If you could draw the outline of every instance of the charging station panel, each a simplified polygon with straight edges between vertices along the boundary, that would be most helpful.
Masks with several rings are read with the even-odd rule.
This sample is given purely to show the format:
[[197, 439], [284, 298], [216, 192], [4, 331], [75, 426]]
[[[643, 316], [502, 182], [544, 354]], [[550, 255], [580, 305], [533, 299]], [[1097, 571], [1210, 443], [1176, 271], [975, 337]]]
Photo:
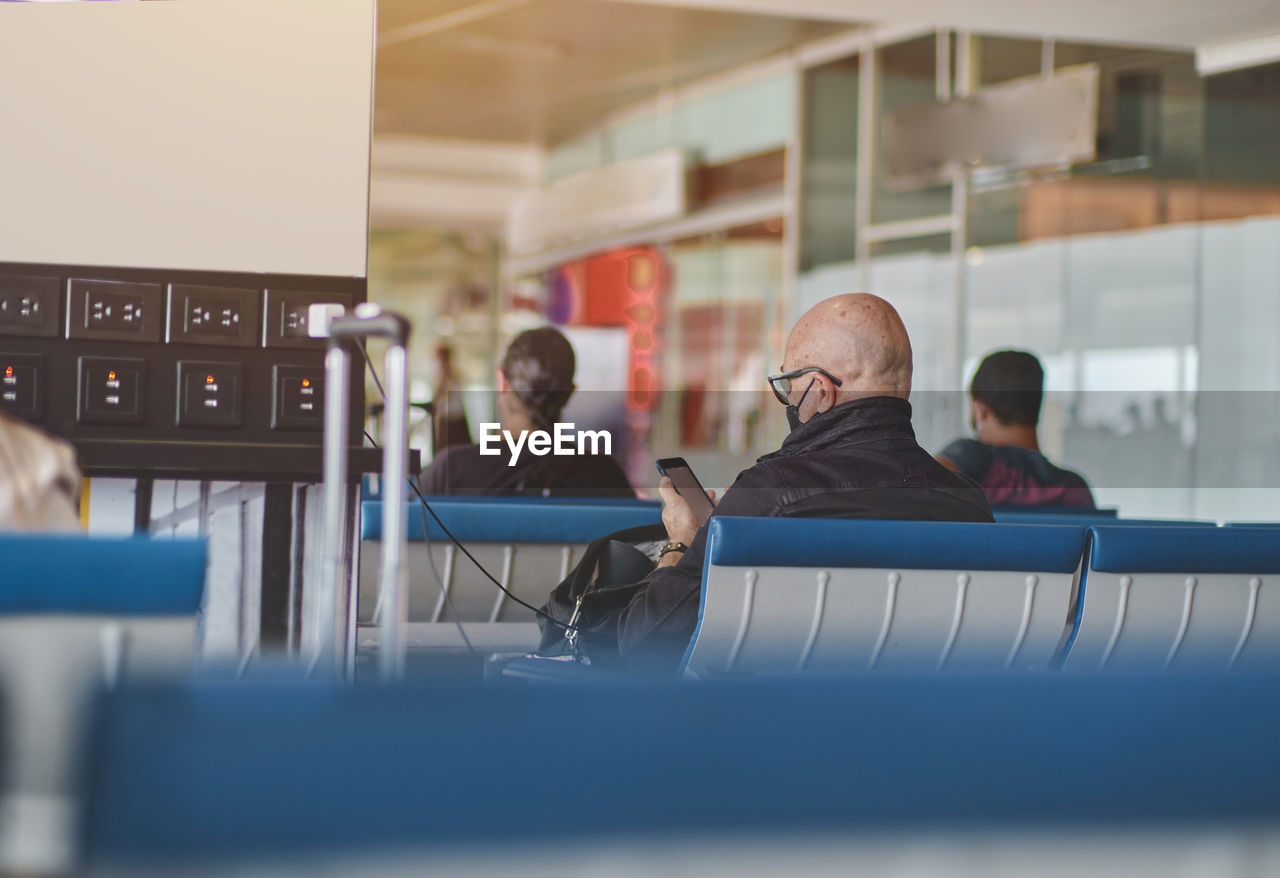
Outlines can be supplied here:
[[[73, 442], [85, 474], [199, 478], [312, 480], [322, 473], [325, 341], [307, 335], [308, 308], [313, 304], [334, 303], [349, 309], [366, 299], [366, 280], [355, 278], [0, 263], [0, 409]], [[353, 358], [349, 435], [359, 437], [363, 421], [363, 363]]]

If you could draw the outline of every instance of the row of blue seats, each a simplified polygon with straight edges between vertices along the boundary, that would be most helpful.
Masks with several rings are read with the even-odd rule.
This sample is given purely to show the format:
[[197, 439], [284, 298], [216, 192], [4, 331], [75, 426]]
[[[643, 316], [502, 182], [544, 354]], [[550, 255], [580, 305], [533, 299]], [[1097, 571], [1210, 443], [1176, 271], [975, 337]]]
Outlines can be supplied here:
[[[840, 680], [719, 682], [695, 688], [630, 681], [583, 687], [358, 687], [346, 689], [301, 684], [168, 686], [118, 690], [101, 700], [89, 744], [88, 801], [82, 817], [83, 853], [92, 874], [144, 869], [167, 875], [197, 864], [215, 875], [247, 864], [273, 864], [270, 874], [513, 874], [612, 871], [621, 874], [765, 873], [759, 865], [778, 855], [790, 874], [835, 874], [840, 862], [850, 871], [883, 839], [917, 854], [912, 867], [863, 864], [866, 874], [920, 874], [922, 848], [934, 864], [990, 862], [994, 850], [1019, 851], [1024, 869], [1062, 867], [1027, 853], [1034, 838], [1069, 836], [1073, 864], [1095, 838], [1119, 861], [1140, 862], [1122, 840], [1158, 835], [1157, 854], [1184, 834], [1217, 827], [1213, 850], [1229, 842], [1222, 827], [1249, 826], [1248, 871], [1267, 873], [1263, 841], [1280, 820], [1280, 761], [1273, 756], [1280, 725], [1280, 677], [1109, 677], [1049, 675], [946, 678], [934, 676]], [[970, 859], [943, 841], [979, 837], [986, 859]]]
[[[611, 531], [660, 522], [660, 501], [577, 498], [472, 498], [449, 496], [426, 496], [425, 500], [459, 540], [483, 542], [559, 542], [584, 544]], [[1139, 526], [1156, 527], [1215, 527], [1214, 521], [1191, 519], [1149, 519], [1119, 518], [1114, 510], [1040, 511], [1001, 510], [996, 511], [996, 523]], [[447, 539], [444, 532], [416, 498], [409, 501], [406, 518], [410, 541]], [[362, 501], [362, 540], [381, 540], [382, 501]], [[1227, 526], [1280, 527], [1280, 522], [1272, 523], [1231, 523]]]
[[[705, 833], [874, 832], [887, 828], [1131, 827], [1245, 819], [1266, 822], [1280, 819], [1280, 777], [1271, 753], [1280, 725], [1276, 677], [1263, 675], [1098, 678], [1091, 675], [922, 676], [833, 680], [721, 679], [695, 689], [639, 680], [577, 690], [447, 687], [395, 689], [198, 683], [121, 689], [103, 696], [87, 738], [87, 805], [83, 815], [83, 852], [94, 867], [147, 863], [209, 863], [390, 850], [472, 851], [502, 842], [553, 851], [590, 839], [653, 841]], [[783, 519], [718, 519], [712, 526], [707, 566], [734, 569], [820, 570], [850, 564], [883, 571], [906, 561], [918, 568], [988, 568], [1000, 534], [1020, 537], [1003, 563], [1019, 585], [1027, 569], [1071, 575], [1086, 537], [1083, 528]], [[42, 612], [168, 615], [198, 608], [207, 550], [203, 542], [53, 537], [0, 537], [0, 553], [13, 560], [0, 587], [0, 607], [17, 614]], [[1267, 573], [1280, 572], [1279, 543], [1266, 531], [1189, 528], [1161, 531], [1093, 528], [1085, 590], [1096, 573], [1135, 577], [1153, 570], [1231, 572], [1241, 557], [1256, 558]], [[548, 788], [563, 797], [568, 782], [574, 806], [590, 814], [584, 823], [545, 803]]]
[[1134, 668], [1280, 666], [1280, 606], [1273, 597], [1280, 584], [1280, 531], [1249, 528], [1033, 525], [744, 518], [716, 518], [710, 528], [699, 627], [685, 659], [685, 670], [698, 677], [725, 671], [804, 670], [845, 671], [895, 667], [1065, 669]]
[[[1280, 662], [1280, 649], [1270, 646], [1280, 627], [1259, 575], [1280, 573], [1280, 540], [1260, 527], [1218, 528], [1212, 522], [1131, 520], [1075, 514], [1002, 513], [998, 524], [787, 519], [716, 518], [711, 526], [698, 631], [682, 664], [686, 675], [701, 677], [727, 672], [939, 667], [1041, 669], [1045, 668], [1162, 667], [1207, 661], [1220, 668]], [[431, 507], [464, 544], [584, 544], [604, 532], [657, 521], [657, 512], [632, 505], [550, 506], [528, 501], [490, 504], [435, 498]], [[445, 533], [420, 509], [408, 518], [411, 540], [444, 540]], [[380, 535], [380, 505], [364, 504], [364, 537]]]

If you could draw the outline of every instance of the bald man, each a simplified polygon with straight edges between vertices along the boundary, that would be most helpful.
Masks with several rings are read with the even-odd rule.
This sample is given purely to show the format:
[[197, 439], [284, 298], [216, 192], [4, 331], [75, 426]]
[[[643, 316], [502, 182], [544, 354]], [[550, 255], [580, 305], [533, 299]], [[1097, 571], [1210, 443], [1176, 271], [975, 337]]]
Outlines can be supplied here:
[[[787, 341], [781, 373], [768, 379], [793, 429], [780, 448], [741, 473], [716, 507], [716, 516], [779, 516], [972, 521], [993, 521], [992, 512], [978, 484], [944, 467], [917, 444], [910, 421], [911, 345], [900, 317], [888, 302], [870, 294], [847, 294], [821, 301], [798, 320]], [[707, 527], [699, 527], [690, 508], [665, 477], [660, 484], [669, 543], [647, 585], [636, 595], [619, 620], [619, 652], [631, 666], [653, 670], [673, 670], [688, 645], [696, 625]]]

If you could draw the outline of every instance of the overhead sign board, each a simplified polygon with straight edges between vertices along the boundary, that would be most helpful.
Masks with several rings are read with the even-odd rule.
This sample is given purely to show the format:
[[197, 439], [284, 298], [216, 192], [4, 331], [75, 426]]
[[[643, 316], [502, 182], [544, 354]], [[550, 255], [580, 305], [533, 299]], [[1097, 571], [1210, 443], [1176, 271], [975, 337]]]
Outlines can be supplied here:
[[1060, 166], [1093, 160], [1096, 154], [1098, 90], [1098, 67], [1092, 64], [1058, 70], [1052, 76], [1028, 78], [981, 90], [968, 98], [910, 107], [892, 113], [885, 119], [882, 140], [888, 172], [887, 184], [895, 188], [910, 188], [947, 182], [958, 169], [996, 168], [1013, 170]]

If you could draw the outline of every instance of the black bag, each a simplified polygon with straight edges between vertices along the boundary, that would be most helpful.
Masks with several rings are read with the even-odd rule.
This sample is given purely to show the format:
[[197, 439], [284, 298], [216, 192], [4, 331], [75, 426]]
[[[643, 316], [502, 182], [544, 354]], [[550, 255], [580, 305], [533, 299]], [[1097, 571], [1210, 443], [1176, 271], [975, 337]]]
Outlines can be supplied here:
[[536, 654], [546, 656], [573, 656], [586, 659], [595, 664], [618, 664], [620, 660], [617, 649], [617, 619], [655, 567], [655, 562], [635, 545], [643, 542], [666, 542], [667, 534], [664, 525], [656, 524], [625, 529], [597, 539], [590, 543], [578, 564], [552, 592], [538, 619], [542, 637]]

